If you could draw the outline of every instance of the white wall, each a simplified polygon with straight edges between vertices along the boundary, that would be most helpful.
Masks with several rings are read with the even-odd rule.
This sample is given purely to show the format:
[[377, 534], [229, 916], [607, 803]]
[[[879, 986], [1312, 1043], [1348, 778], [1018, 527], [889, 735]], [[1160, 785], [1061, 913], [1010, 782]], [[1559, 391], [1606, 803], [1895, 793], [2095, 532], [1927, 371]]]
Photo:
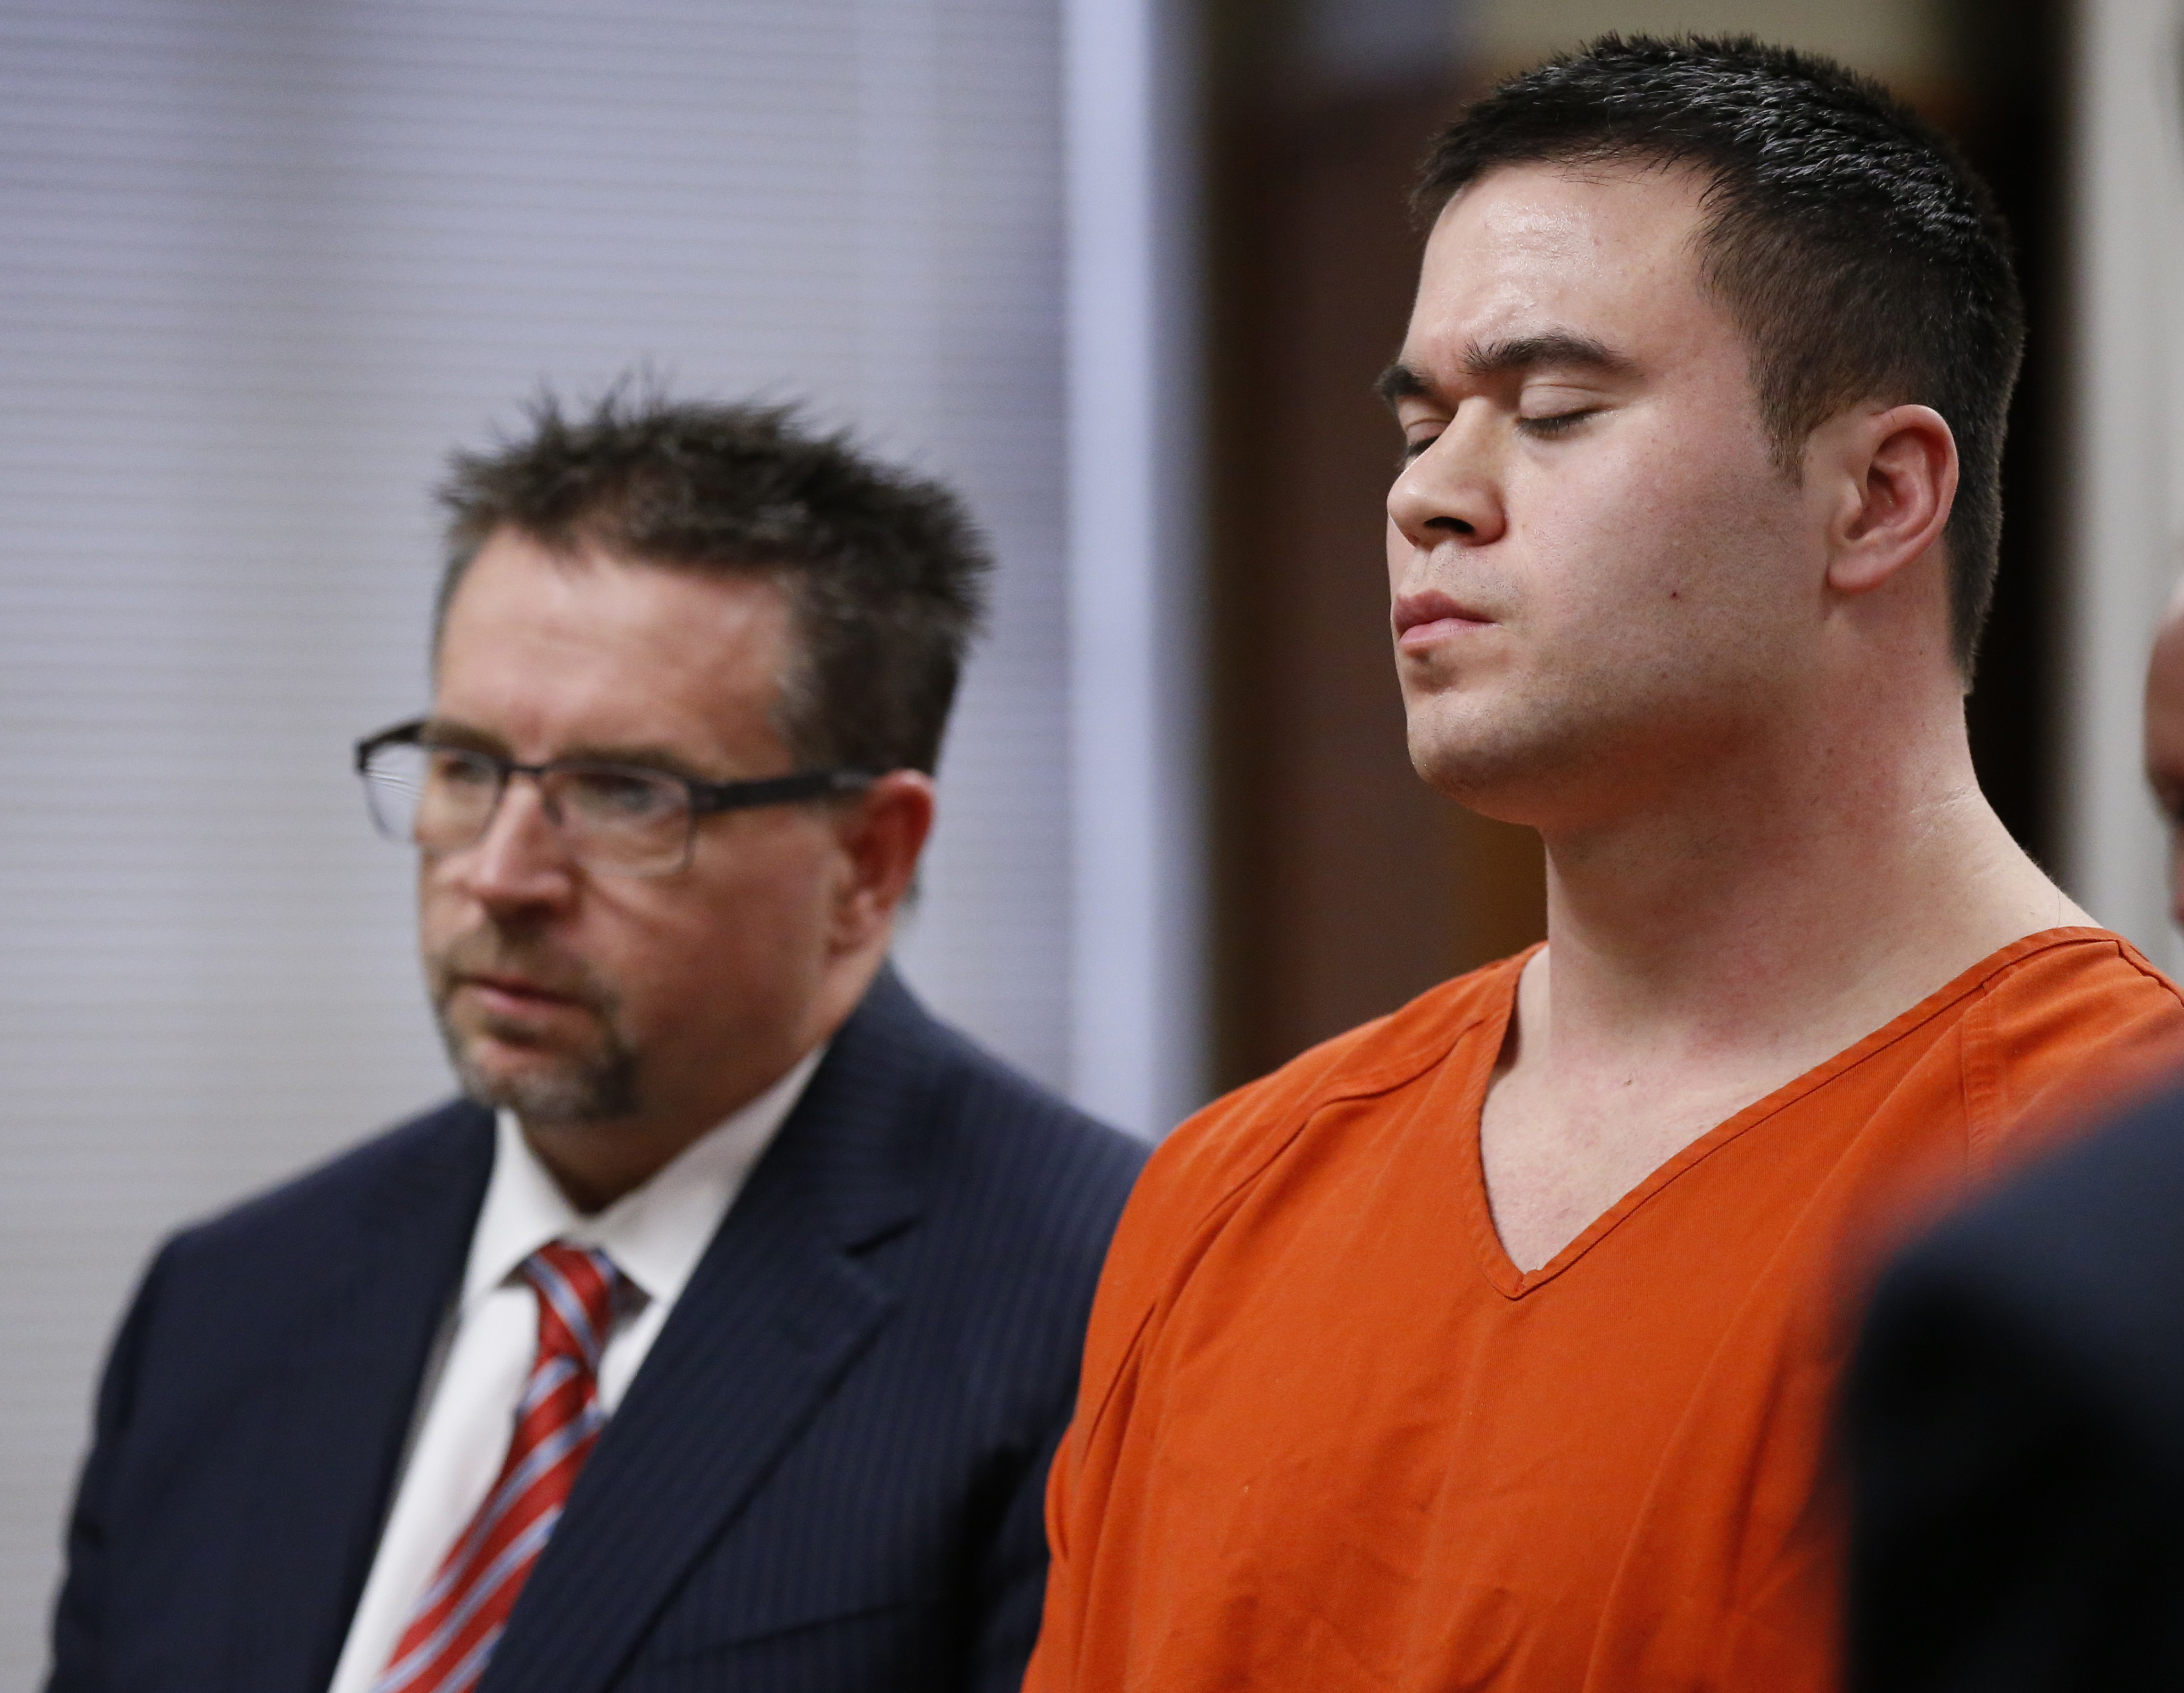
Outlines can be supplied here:
[[1204, 1100], [1206, 1081], [1206, 801], [1196, 521], [1200, 444], [1196, 338], [1194, 37], [1182, 0], [1067, 0], [1069, 280], [1072, 1001], [1072, 1078], [1086, 1108], [1138, 1133], [1157, 1137]]
[[[943, 774], [944, 810], [906, 967], [940, 1007], [1034, 1073], [1156, 1129], [1195, 1085], [1194, 914], [1166, 671], [1144, 654], [1179, 570], [1167, 527], [1178, 454], [1131, 435], [1166, 391], [1141, 377], [1156, 339], [1145, 311], [1102, 345], [1098, 302], [1170, 286], [1139, 266], [1150, 161], [1139, 156], [1119, 209], [1078, 232], [1080, 266], [1126, 243], [1121, 296], [1066, 286], [1067, 182], [1096, 192], [1110, 162], [1090, 130], [1066, 174], [1064, 101], [1125, 99], [1145, 56], [1067, 78], [1061, 0], [17, 0], [0, 12], [0, 774], [14, 803], [0, 831], [0, 1114], [8, 1174], [0, 1196], [0, 1685], [31, 1683], [93, 1367], [131, 1277], [158, 1236], [444, 1092], [411, 955], [407, 863], [368, 834], [346, 759], [351, 739], [419, 707], [434, 540], [426, 490], [451, 444], [476, 441], [544, 377], [582, 393], [647, 356], [691, 392], [800, 396], [964, 488], [1004, 560], [994, 637], [974, 663]], [[1072, 506], [1067, 321], [1075, 310], [1079, 363], [1136, 395], [1100, 422]], [[1153, 925], [1080, 971], [1073, 948], [1136, 921], [1128, 877], [1103, 916], [1085, 916], [1083, 891], [1116, 858], [1167, 897]], [[1133, 759], [1078, 781], [1072, 710], [1124, 725]], [[1106, 550], [1073, 595], [1064, 558], [1071, 534]], [[1072, 707], [1072, 669], [1095, 625], [1101, 674]], [[1073, 852], [1072, 819], [1108, 819], [1101, 841]]]
[[2184, 130], [2176, 113], [2184, 31], [2176, 0], [2081, 0], [2075, 115], [2074, 266], [2078, 311], [2076, 454], [2073, 481], [2064, 776], [2065, 883], [2095, 917], [2126, 934], [2172, 972], [2184, 973], [2184, 953], [2167, 919], [2164, 834], [2142, 775], [2142, 682], [2153, 629], [2184, 558]]

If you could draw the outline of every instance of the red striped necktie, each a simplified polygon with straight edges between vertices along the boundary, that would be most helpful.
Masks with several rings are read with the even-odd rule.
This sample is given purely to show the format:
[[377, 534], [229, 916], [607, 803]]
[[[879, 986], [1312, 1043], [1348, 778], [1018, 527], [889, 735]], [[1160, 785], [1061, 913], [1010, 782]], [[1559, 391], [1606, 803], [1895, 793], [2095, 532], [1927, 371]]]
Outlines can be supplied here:
[[520, 1267], [538, 1298], [538, 1338], [536, 1359], [516, 1411], [511, 1447], [498, 1479], [420, 1600], [386, 1669], [372, 1686], [372, 1693], [461, 1693], [476, 1683], [606, 1418], [597, 1399], [597, 1368], [612, 1319], [620, 1274], [604, 1253], [555, 1241], [533, 1253]]

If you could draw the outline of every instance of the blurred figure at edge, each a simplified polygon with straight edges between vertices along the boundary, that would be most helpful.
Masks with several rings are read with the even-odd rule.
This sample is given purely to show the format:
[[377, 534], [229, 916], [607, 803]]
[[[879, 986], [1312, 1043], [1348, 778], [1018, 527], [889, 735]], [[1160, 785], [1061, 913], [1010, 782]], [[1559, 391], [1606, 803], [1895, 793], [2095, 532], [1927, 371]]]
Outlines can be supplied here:
[[[1851, 1687], [1865, 1693], [2087, 1693], [2184, 1685], [2184, 1090], [2146, 1101], [2091, 1140], [2029, 1173], [1911, 1250], [1881, 1282], [1852, 1376], [1846, 1417], [1855, 1502], [1851, 1581]], [[2146, 690], [2145, 754], [2148, 781], [2170, 823], [2171, 912], [2184, 919], [2184, 592], [2179, 589], [2155, 641]]]

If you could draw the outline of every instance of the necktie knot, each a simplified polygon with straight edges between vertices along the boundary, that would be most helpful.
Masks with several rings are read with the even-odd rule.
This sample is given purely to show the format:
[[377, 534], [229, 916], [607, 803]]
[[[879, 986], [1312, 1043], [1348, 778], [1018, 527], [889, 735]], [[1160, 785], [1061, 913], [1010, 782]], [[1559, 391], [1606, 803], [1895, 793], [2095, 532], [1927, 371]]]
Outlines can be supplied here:
[[593, 1377], [611, 1327], [622, 1277], [610, 1259], [602, 1251], [556, 1240], [538, 1249], [523, 1261], [519, 1271], [533, 1288], [538, 1301], [538, 1360], [543, 1364], [549, 1357], [566, 1359]]

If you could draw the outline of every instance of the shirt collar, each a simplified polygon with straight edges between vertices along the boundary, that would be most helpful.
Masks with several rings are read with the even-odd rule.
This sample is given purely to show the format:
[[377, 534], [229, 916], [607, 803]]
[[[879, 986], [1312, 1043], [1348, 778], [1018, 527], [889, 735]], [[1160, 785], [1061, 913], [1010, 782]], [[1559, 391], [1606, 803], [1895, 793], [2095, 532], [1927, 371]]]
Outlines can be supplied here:
[[495, 1156], [488, 1189], [475, 1230], [461, 1296], [461, 1313], [466, 1318], [483, 1299], [510, 1281], [532, 1251], [557, 1238], [600, 1249], [649, 1300], [673, 1303], [749, 1175], [800, 1096], [827, 1049], [823, 1044], [809, 1053], [772, 1087], [703, 1136], [643, 1184], [595, 1215], [577, 1212], [524, 1137], [512, 1111], [497, 1112]]

